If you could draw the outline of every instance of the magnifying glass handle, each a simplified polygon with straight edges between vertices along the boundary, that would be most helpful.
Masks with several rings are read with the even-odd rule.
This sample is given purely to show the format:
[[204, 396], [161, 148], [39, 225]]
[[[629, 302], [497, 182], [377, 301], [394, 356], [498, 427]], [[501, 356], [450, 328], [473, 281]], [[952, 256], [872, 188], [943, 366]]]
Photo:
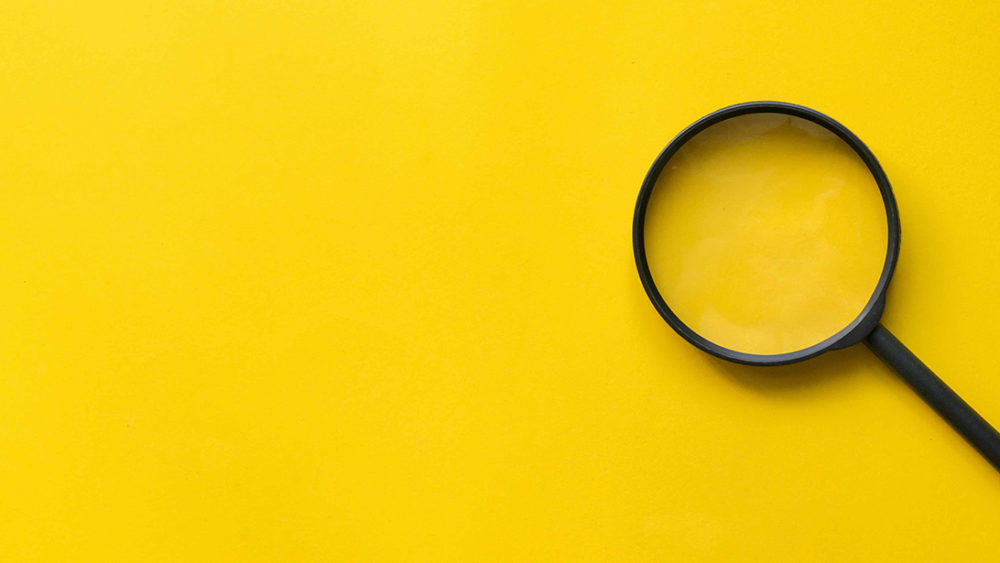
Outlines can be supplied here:
[[893, 368], [914, 390], [991, 463], [1000, 472], [1000, 434], [984, 419], [939, 378], [882, 325], [878, 324], [865, 340], [866, 345], [887, 364]]

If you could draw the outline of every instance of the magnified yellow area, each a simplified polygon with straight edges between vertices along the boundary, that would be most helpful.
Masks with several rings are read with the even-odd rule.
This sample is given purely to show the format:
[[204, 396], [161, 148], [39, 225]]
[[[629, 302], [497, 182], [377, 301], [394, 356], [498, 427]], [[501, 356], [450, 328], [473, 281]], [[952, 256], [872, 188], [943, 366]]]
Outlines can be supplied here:
[[647, 254], [654, 279], [667, 304], [685, 324], [712, 342], [737, 351], [755, 354], [780, 354], [804, 349], [837, 333], [859, 315], [875, 289], [886, 255], [888, 230], [883, 203], [876, 182], [859, 156], [833, 133], [807, 120], [780, 114], [752, 114], [725, 120], [698, 134], [671, 158], [659, 178], [649, 205], [645, 234]]

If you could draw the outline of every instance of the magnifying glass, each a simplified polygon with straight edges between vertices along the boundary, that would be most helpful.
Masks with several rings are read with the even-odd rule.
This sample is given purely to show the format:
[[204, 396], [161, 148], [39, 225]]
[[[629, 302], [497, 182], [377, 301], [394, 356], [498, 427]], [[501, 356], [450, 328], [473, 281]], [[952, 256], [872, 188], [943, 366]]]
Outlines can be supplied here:
[[900, 246], [900, 225], [897, 207], [888, 179], [872, 152], [846, 127], [820, 112], [794, 104], [770, 101], [741, 103], [704, 116], [677, 135], [655, 159], [639, 191], [633, 222], [633, 246], [639, 277], [653, 306], [670, 326], [691, 344], [719, 358], [748, 365], [773, 366], [801, 361], [863, 341], [994, 466], [1000, 471], [1000, 434], [879, 323]]

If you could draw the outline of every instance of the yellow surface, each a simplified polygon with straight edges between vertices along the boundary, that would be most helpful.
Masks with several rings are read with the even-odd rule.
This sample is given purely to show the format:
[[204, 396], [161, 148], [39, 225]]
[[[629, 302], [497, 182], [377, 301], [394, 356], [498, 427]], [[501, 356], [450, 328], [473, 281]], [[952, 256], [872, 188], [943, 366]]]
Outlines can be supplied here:
[[779, 99], [810, 105], [841, 120], [874, 148], [896, 189], [903, 222], [903, 248], [884, 323], [988, 418], [1000, 423], [1000, 355], [996, 355], [1000, 225], [995, 131], [1000, 130], [1000, 5], [995, 3], [749, 2], [424, 3], [256, 1], [91, 2], [7, 0], [0, 7], [0, 559], [8, 561], [313, 561], [328, 560], [984, 561], [996, 558], [1000, 477], [863, 347], [781, 369], [750, 369], [709, 358], [674, 334], [649, 305], [634, 271], [630, 235], [634, 196], [651, 161], [673, 134], [708, 111], [742, 100]]
[[725, 120], [700, 132], [671, 157], [659, 176], [647, 208], [645, 227], [646, 255], [657, 290], [677, 317], [695, 332], [717, 345], [749, 354], [779, 354], [801, 350], [830, 338], [855, 320], [872, 297], [886, 259], [888, 228], [883, 200], [873, 176], [857, 153], [830, 131], [805, 119], [781, 114], [751, 114]]

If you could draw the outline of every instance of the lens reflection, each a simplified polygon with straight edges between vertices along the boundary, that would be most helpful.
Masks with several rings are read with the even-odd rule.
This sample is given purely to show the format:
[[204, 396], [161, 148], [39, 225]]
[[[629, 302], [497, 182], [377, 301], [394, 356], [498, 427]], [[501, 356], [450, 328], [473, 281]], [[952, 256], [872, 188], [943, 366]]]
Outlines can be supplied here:
[[881, 196], [873, 177], [859, 156], [833, 133], [807, 120], [781, 114], [750, 114], [723, 121], [700, 132], [671, 158], [660, 175], [648, 206], [644, 233], [646, 252], [653, 279], [665, 301], [682, 322], [708, 340], [735, 351], [754, 354], [777, 354], [797, 351], [821, 342], [841, 330], [859, 315], [875, 289], [886, 256], [888, 227]]

